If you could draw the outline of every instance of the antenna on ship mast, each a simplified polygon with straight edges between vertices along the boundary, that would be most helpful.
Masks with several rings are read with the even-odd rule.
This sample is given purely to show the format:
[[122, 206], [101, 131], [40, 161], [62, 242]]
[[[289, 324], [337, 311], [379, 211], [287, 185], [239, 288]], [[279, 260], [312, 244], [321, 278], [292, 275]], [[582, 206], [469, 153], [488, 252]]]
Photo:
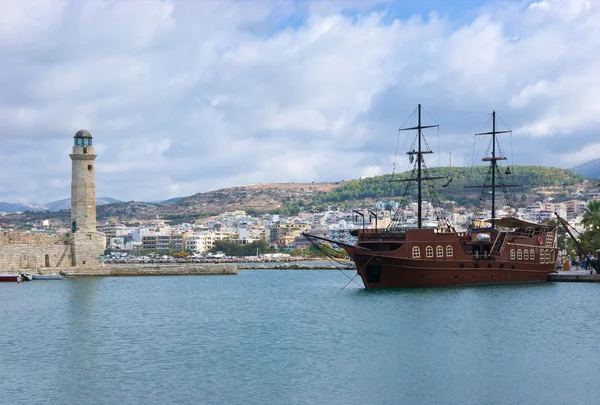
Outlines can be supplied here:
[[[476, 133], [475, 136], [492, 135], [492, 148], [491, 157], [484, 157], [481, 161], [491, 162], [491, 185], [486, 184], [475, 186], [467, 186], [466, 188], [492, 188], [491, 227], [495, 228], [495, 200], [496, 188], [500, 187], [504, 188], [509, 187], [519, 187], [523, 185], [515, 184], [496, 184], [496, 173], [498, 166], [496, 161], [508, 159], [504, 156], [496, 156], [496, 135], [506, 133], [512, 133], [512, 130], [496, 131], [496, 112], [492, 111], [492, 131], [488, 132]], [[507, 171], [507, 175], [511, 172]]]
[[422, 181], [427, 180], [431, 180], [447, 178], [447, 176], [429, 177], [422, 177], [423, 155], [433, 153], [431, 150], [422, 151], [422, 130], [429, 128], [439, 127], [439, 125], [433, 125], [423, 126], [421, 119], [421, 104], [418, 104], [418, 124], [416, 127], [406, 128], [401, 128], [400, 131], [417, 130], [418, 146], [417, 151], [413, 150], [406, 153], [410, 158], [411, 164], [416, 154], [417, 158], [417, 178], [406, 179], [390, 180], [390, 182], [394, 182], [417, 181], [418, 187], [418, 229], [422, 229]]

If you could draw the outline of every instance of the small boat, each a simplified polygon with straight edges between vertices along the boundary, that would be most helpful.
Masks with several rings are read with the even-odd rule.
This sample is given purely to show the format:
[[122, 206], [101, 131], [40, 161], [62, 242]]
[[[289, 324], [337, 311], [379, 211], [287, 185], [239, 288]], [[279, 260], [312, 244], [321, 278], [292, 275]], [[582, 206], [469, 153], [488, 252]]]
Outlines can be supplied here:
[[31, 277], [22, 273], [18, 273], [20, 274], [0, 274], [0, 282], [13, 282], [30, 281]]
[[35, 274], [31, 274], [32, 279], [35, 280], [58, 280], [62, 279], [62, 276], [58, 274], [52, 274], [54, 275], [47, 274], [49, 275]]

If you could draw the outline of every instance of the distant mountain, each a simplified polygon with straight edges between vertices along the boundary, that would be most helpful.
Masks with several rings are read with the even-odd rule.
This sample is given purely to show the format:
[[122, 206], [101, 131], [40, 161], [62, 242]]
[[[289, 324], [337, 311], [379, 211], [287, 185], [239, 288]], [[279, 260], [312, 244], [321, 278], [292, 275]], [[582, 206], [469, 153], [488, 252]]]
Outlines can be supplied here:
[[[61, 200], [51, 202], [45, 205], [45, 210], [54, 212], [55, 211], [59, 211], [65, 209], [67, 210], [71, 208], [71, 199], [70, 198]], [[102, 205], [121, 202], [120, 201], [112, 198], [106, 197], [97, 197], [96, 200], [97, 206]]]
[[587, 178], [596, 179], [600, 178], [600, 158], [595, 159], [576, 166], [571, 169], [574, 173], [579, 174]]
[[184, 199], [186, 197], [177, 197], [169, 199], [168, 199], [161, 202], [161, 203], [166, 204], [176, 203]]
[[38, 204], [27, 204], [29, 203], [22, 204], [16, 203], [0, 202], [0, 212], [13, 213], [17, 212], [34, 211], [45, 211], [45, 206]]

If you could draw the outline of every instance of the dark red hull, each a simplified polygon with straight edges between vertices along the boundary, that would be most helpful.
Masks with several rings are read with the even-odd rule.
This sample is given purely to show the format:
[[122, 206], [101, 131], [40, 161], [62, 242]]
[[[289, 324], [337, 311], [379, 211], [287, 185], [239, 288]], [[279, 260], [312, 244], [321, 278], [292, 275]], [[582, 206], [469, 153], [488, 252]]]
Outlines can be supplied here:
[[0, 282], [20, 282], [21, 280], [19, 275], [15, 274], [0, 274]]
[[352, 256], [356, 264], [364, 284], [365, 288], [397, 288], [454, 286], [517, 283], [545, 282], [553, 269], [553, 264], [530, 264], [527, 269], [523, 266], [518, 267], [510, 263], [501, 263], [493, 261], [446, 261], [439, 263], [369, 254], [358, 254], [353, 252]]
[[[556, 230], [541, 226], [525, 231], [499, 232], [490, 228], [474, 229], [470, 234], [442, 233], [427, 229], [419, 229], [409, 230], [405, 233], [388, 233], [362, 229], [359, 233], [359, 242], [356, 246], [341, 245], [354, 261], [366, 288], [440, 287], [445, 286], [545, 282], [554, 270], [558, 250], [555, 242]], [[478, 240], [482, 235], [486, 235], [484, 240]]]

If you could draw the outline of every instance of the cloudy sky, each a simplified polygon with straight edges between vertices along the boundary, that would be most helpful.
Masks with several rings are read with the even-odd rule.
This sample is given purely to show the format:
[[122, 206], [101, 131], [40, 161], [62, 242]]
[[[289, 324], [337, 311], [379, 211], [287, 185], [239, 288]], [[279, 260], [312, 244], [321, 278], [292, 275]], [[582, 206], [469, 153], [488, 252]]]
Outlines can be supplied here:
[[[486, 152], [473, 136], [486, 122], [492, 109], [514, 133], [501, 139], [505, 151], [516, 163], [569, 167], [600, 156], [600, 0], [482, 1], [478, 0], [330, 1], [208, 1], [130, 0], [118, 1], [0, 0], [0, 201], [43, 203], [70, 196], [70, 152], [75, 132], [83, 127], [92, 133], [97, 155], [97, 195], [126, 200], [158, 200], [249, 183], [335, 181], [392, 172], [396, 148], [407, 149], [411, 141], [397, 131], [420, 103], [425, 107], [424, 121], [441, 126], [426, 133], [430, 147], [440, 154], [430, 157], [429, 166], [448, 165], [451, 152], [453, 165], [470, 166], [474, 154]], [[408, 169], [407, 155], [401, 155], [396, 171]]]

